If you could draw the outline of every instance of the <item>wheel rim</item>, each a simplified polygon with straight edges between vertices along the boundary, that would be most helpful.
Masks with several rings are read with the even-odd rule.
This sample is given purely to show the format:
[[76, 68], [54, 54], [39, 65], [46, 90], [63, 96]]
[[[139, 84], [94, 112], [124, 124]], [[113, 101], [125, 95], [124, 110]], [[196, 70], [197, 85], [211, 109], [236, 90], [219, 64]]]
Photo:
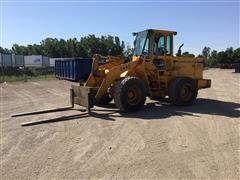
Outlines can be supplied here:
[[140, 99], [140, 92], [139, 88], [136, 87], [138, 86], [133, 86], [129, 88], [127, 94], [127, 100], [130, 105], [135, 105], [139, 103]]
[[191, 87], [189, 85], [185, 85], [181, 88], [180, 93], [181, 99], [185, 101], [189, 101], [191, 99], [192, 95]]

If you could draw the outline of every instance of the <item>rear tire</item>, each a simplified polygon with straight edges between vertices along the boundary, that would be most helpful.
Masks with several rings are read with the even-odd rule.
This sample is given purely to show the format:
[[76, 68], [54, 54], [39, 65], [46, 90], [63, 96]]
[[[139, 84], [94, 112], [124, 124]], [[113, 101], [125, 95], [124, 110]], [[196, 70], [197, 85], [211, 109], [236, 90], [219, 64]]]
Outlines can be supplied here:
[[186, 106], [192, 104], [196, 99], [198, 91], [197, 89], [197, 85], [196, 81], [191, 78], [185, 77], [178, 77], [180, 78], [175, 78], [171, 83], [169, 89], [169, 96], [171, 104], [179, 106]]
[[145, 85], [143, 82], [143, 81], [136, 77], [125, 77], [125, 78], [118, 81], [114, 86], [113, 92], [113, 96], [116, 107], [120, 109], [123, 112], [133, 112], [138, 110], [142, 108], [146, 100], [147, 93]]

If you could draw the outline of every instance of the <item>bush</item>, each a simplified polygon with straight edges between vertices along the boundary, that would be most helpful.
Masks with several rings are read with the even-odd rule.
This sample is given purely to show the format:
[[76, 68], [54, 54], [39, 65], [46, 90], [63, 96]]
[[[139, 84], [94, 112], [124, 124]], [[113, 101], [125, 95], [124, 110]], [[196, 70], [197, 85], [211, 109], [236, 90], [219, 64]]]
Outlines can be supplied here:
[[3, 67], [5, 68], [1, 68], [1, 76], [30, 76], [34, 76], [47, 75], [54, 74], [54, 68], [52, 67], [46, 67], [42, 68], [38, 67], [26, 67], [22, 68], [16, 67]]

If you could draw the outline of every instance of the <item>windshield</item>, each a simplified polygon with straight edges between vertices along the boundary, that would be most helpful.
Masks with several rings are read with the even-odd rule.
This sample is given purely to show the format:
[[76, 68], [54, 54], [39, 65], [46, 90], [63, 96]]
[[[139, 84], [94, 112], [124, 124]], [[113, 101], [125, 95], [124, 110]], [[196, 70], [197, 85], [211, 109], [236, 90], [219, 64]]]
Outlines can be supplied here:
[[145, 31], [137, 33], [136, 38], [134, 42], [134, 55], [138, 56], [142, 54], [143, 53], [148, 53], [148, 48], [149, 40], [148, 38], [146, 43], [147, 33], [148, 35], [147, 31]]

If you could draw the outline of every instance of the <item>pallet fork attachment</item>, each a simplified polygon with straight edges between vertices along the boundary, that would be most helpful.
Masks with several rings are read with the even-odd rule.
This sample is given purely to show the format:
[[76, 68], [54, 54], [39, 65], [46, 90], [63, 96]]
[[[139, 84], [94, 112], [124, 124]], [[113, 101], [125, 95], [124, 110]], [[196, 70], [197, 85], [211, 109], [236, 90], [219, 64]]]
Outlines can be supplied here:
[[[93, 88], [81, 86], [75, 86], [73, 84], [70, 90], [70, 105], [72, 106], [61, 108], [49, 109], [37, 111], [27, 112], [20, 113], [16, 114], [12, 114], [11, 117], [16, 117], [25, 116], [36, 115], [40, 114], [57, 112], [73, 110], [78, 110], [73, 108], [75, 104], [86, 107], [87, 113], [82, 114], [83, 116], [91, 113], [91, 108], [93, 108], [94, 104], [94, 97], [96, 90], [96, 88]], [[21, 123], [21, 126], [29, 126], [44, 123], [50, 122], [53, 120], [49, 119], [51, 120], [30, 121], [30, 122]], [[63, 117], [55, 118], [54, 121], [58, 120], [60, 121], [66, 118], [64, 115]]]
[[80, 105], [81, 106], [86, 107], [86, 108], [89, 113], [91, 112], [91, 108], [93, 108], [95, 100], [95, 95], [98, 89], [97, 87], [93, 87], [81, 86], [72, 85], [72, 86], [70, 90], [70, 102], [72, 107], [74, 107], [74, 104]]
[[[12, 114], [11, 117], [15, 117], [26, 116], [42, 114], [49, 113], [65, 111], [76, 110], [78, 109], [74, 109], [74, 105], [76, 104], [81, 106], [86, 107], [87, 113], [88, 114], [92, 113], [91, 112], [91, 108], [93, 108], [94, 104], [94, 97], [98, 88], [93, 88], [89, 87], [72, 85], [71, 89], [70, 90], [70, 106], [62, 108], [49, 109], [37, 111], [27, 112], [20, 113], [16, 114]], [[33, 121], [21, 123], [21, 126], [27, 126], [39, 124], [49, 122], [52, 120], [44, 120], [42, 121]], [[66, 118], [64, 117], [58, 117], [60, 118], [55, 118], [59, 120]], [[86, 113], [82, 114], [85, 115]]]

